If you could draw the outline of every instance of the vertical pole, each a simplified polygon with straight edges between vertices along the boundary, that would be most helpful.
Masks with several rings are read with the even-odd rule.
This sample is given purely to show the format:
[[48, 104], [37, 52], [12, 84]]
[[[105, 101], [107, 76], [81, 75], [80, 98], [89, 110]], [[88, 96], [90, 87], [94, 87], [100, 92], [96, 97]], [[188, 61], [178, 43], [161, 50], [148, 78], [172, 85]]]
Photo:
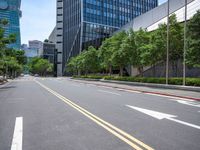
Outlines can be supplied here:
[[183, 61], [183, 86], [187, 85], [186, 84], [186, 56], [187, 42], [187, 0], [185, 0], [185, 15], [184, 30], [184, 46]]
[[168, 85], [169, 71], [169, 14], [170, 14], [169, 10], [170, 0], [168, 0], [167, 13], [167, 44], [166, 59], [166, 85]]
[[57, 56], [58, 50], [56, 49], [54, 49], [54, 77], [57, 77], [58, 73], [57, 72], [57, 63], [58, 65], [57, 60]]
[[79, 53], [80, 55], [82, 51], [83, 41], [83, 30], [84, 22], [83, 21], [84, 19], [83, 12], [84, 14], [83, 10], [84, 12], [83, 7], [83, 0], [81, 0], [81, 21], [80, 26], [81, 30], [79, 31], [81, 31], [80, 36], [80, 48]]

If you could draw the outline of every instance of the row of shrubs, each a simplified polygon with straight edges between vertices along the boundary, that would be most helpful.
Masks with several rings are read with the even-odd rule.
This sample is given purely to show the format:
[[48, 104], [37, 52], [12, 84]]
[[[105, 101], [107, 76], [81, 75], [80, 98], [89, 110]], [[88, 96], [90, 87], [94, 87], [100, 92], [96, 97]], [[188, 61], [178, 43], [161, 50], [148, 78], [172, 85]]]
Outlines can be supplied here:
[[[126, 81], [132, 82], [149, 83], [164, 84], [166, 83], [166, 79], [165, 78], [161, 78], [145, 77], [128, 77], [112, 76], [103, 76], [93, 75], [90, 75], [86, 76], [74, 76], [74, 78], [79, 78], [96, 79], [102, 79], [109, 80]], [[186, 85], [189, 86], [200, 86], [200, 78], [186, 78]], [[182, 85], [183, 81], [183, 79], [181, 78], [169, 78], [169, 84], [174, 85]]]
[[87, 76], [73, 76], [73, 78], [77, 78], [90, 79], [104, 79], [105, 76], [102, 76], [98, 75], [100, 76], [96, 75], [89, 75]]

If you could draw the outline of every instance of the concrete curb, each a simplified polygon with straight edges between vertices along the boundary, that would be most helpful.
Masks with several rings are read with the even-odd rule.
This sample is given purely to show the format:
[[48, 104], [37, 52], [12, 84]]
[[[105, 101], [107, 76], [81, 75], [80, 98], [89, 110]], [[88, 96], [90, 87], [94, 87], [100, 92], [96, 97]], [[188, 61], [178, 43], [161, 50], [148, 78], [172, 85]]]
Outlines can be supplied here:
[[188, 86], [171, 85], [160, 84], [146, 83], [133, 82], [123, 81], [107, 80], [102, 79], [99, 81], [103, 82], [112, 83], [122, 84], [129, 85], [142, 86], [153, 87], [158, 88], [173, 89], [183, 90], [187, 91], [191, 91], [200, 92], [200, 87]]

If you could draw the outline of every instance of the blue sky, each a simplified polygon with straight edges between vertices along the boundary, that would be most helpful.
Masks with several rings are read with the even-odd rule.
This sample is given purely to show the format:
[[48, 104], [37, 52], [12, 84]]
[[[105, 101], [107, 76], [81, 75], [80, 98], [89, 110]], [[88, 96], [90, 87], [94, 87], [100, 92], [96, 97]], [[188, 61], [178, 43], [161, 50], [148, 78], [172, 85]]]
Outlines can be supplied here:
[[[27, 44], [29, 40], [40, 40], [42, 41], [48, 37], [55, 26], [56, 22], [56, 0], [22, 0], [22, 4], [21, 8], [22, 12], [21, 25], [21, 35], [22, 45], [23, 43]], [[159, 2], [160, 4], [166, 1], [167, 0], [159, 0]]]
[[55, 26], [56, 22], [56, 0], [22, 0], [21, 11], [22, 9], [21, 28], [21, 43], [23, 43], [27, 44], [29, 40], [40, 40], [42, 41], [47, 38]]

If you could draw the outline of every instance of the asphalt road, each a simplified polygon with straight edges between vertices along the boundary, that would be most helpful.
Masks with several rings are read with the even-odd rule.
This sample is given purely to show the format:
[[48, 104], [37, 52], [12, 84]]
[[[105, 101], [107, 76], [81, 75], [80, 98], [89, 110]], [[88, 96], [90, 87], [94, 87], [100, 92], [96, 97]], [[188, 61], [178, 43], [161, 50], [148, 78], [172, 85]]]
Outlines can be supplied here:
[[200, 102], [156, 95], [153, 95], [130, 91], [119, 90], [112, 88], [96, 86], [97, 85], [79, 83], [65, 78], [41, 78], [25, 77], [11, 82], [4, 86], [0, 86], [0, 150], [92, 150], [129, 150], [133, 149], [140, 150], [146, 149], [150, 150], [154, 149], [159, 150], [200, 150]]

